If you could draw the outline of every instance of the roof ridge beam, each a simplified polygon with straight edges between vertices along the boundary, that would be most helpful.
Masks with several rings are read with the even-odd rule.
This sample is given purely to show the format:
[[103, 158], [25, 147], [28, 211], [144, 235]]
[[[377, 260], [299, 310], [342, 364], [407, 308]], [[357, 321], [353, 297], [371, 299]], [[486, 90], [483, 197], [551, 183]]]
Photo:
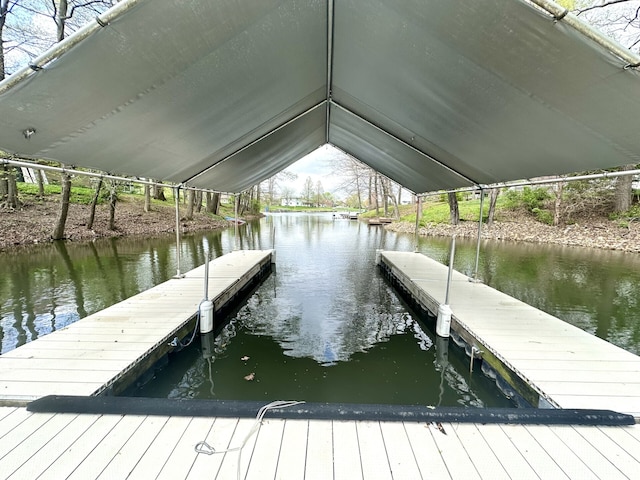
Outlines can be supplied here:
[[479, 188], [481, 187], [481, 183], [448, 166], [436, 158], [410, 144], [393, 134], [352, 111], [336, 102], [330, 98], [329, 103], [339, 109], [349, 114], [354, 116], [364, 122], [378, 131], [400, 143], [404, 146], [408, 148], [448, 171]]

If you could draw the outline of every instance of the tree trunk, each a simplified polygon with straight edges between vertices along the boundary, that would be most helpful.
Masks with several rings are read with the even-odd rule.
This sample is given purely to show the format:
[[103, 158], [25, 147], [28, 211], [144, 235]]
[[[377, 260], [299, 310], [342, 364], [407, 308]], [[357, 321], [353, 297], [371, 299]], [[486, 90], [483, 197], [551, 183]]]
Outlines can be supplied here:
[[54, 2], [54, 6], [57, 3], [57, 12], [54, 18], [57, 28], [57, 41], [59, 42], [64, 39], [64, 32], [66, 23], [68, 8], [68, 0], [57, 0], [59, 2]]
[[[616, 184], [614, 212], [625, 212], [629, 210], [631, 206], [632, 196], [632, 175], [625, 175], [617, 178]], [[620, 171], [634, 170], [635, 165], [626, 165], [620, 168]]]
[[7, 181], [8, 181], [7, 201], [6, 204], [8, 208], [14, 209], [18, 208], [20, 204], [18, 197], [18, 192], [16, 180], [16, 176], [15, 169], [9, 169]]
[[194, 210], [195, 194], [194, 190], [191, 189], [187, 190], [185, 197], [186, 199], [186, 210], [185, 217], [183, 217], [187, 220], [192, 220], [193, 218]]
[[200, 190], [198, 190], [195, 195], [195, 212], [200, 213], [202, 209], [203, 199], [203, 192]]
[[389, 216], [388, 211], [389, 186], [387, 180], [383, 178], [380, 178], [381, 187], [383, 200], [383, 208], [384, 216], [387, 217]]
[[210, 213], [216, 215], [218, 214], [220, 195], [219, 193], [215, 193], [207, 192], [206, 197], [206, 209], [207, 213]]
[[99, 178], [98, 184], [96, 186], [94, 194], [92, 201], [90, 205], [90, 211], [89, 218], [87, 222], [87, 230], [92, 230], [94, 221], [96, 208], [103, 183], [103, 179]]
[[155, 200], [166, 201], [166, 198], [164, 193], [164, 189], [162, 186], [158, 185], [154, 185], [153, 188], [153, 197]]
[[374, 194], [375, 209], [376, 215], [379, 215], [379, 205], [378, 184], [378, 175], [376, 174], [374, 175], [373, 196]]
[[500, 192], [499, 188], [494, 188], [490, 190], [489, 208], [487, 222], [486, 222], [488, 226], [492, 225], [494, 221], [495, 212], [497, 201], [498, 196]]
[[449, 192], [448, 195], [448, 200], [450, 212], [450, 223], [453, 225], [459, 225], [459, 211], [457, 197], [455, 192]]
[[555, 186], [554, 190], [555, 190], [554, 214], [553, 223], [554, 226], [558, 226], [560, 224], [561, 216], [562, 196], [564, 187], [564, 182], [558, 182]]
[[38, 188], [38, 194], [40, 198], [44, 198], [45, 194], [44, 185], [44, 177], [43, 173], [40, 169], [36, 169], [35, 171]]
[[150, 212], [151, 210], [151, 186], [148, 184], [144, 184], [144, 212]]
[[109, 227], [108, 225], [109, 230], [116, 230], [115, 223], [115, 215], [117, 199], [117, 192], [115, 182], [111, 187], [110, 191], [109, 200], [110, 213], [109, 218]]
[[62, 185], [60, 214], [52, 235], [52, 240], [58, 240], [64, 238], [64, 233], [69, 207], [69, 201], [71, 190], [71, 175], [64, 173], [61, 176]]
[[8, 0], [0, 0], [0, 81], [5, 78], [5, 67], [4, 44], [5, 46], [3, 34], [6, 18], [8, 11], [9, 4]]

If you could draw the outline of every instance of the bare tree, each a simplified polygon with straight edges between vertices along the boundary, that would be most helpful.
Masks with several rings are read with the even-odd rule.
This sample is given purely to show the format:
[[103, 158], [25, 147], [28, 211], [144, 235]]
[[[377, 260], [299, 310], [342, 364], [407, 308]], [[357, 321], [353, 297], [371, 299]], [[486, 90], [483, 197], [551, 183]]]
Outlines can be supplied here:
[[206, 192], [206, 209], [207, 213], [210, 213], [216, 215], [218, 214], [219, 205], [220, 201], [220, 194], [218, 193]]
[[496, 209], [497, 199], [500, 192], [500, 188], [493, 188], [490, 192], [489, 207], [487, 221], [487, 225], [492, 225], [494, 221], [495, 211]]
[[166, 201], [166, 197], [164, 193], [164, 187], [161, 186], [161, 182], [157, 182], [153, 187], [153, 199], [161, 201]]
[[115, 223], [115, 216], [116, 206], [118, 198], [117, 191], [117, 184], [115, 180], [110, 181], [109, 202], [109, 213], [110, 211], [109, 220], [109, 224], [108, 226], [109, 230], [116, 230]]
[[94, 221], [96, 208], [103, 183], [102, 177], [100, 177], [96, 185], [94, 193], [90, 207], [90, 212], [89, 217], [87, 223], [87, 230], [92, 230]]
[[563, 182], [557, 182], [554, 186], [555, 201], [554, 202], [554, 211], [553, 226], [559, 226], [561, 219], [561, 214], [562, 200], [565, 183]]
[[460, 220], [458, 203], [457, 196], [455, 192], [448, 192], [448, 200], [450, 212], [450, 223], [453, 225], [458, 225]]
[[189, 220], [193, 219], [194, 210], [195, 196], [195, 191], [192, 189], [188, 189], [186, 192], [186, 211], [184, 219]]
[[151, 186], [148, 184], [144, 184], [144, 212], [150, 212], [151, 210]]
[[[615, 185], [614, 212], [626, 212], [631, 208], [632, 200], [632, 181], [633, 179], [631, 175], [625, 175], [617, 178]], [[621, 167], [619, 170], [624, 171], [632, 170], [636, 167], [632, 164]]]
[[324, 192], [323, 187], [321, 181], [318, 180], [316, 184], [315, 194], [316, 202], [316, 206], [319, 207], [321, 203], [323, 194]]
[[62, 190], [61, 190], [60, 213], [56, 225], [52, 234], [52, 240], [59, 240], [64, 238], [65, 227], [68, 214], [71, 189], [71, 174], [64, 172], [61, 176], [61, 184]]
[[314, 185], [312, 180], [311, 177], [307, 177], [303, 186], [302, 195], [303, 200], [309, 204], [311, 204], [313, 200]]
[[9, 0], [0, 0], [0, 81], [4, 79], [6, 70], [5, 63], [5, 49], [4, 30], [6, 22], [7, 17], [10, 11], [9, 9], [11, 5]]
[[640, 51], [640, 7], [637, 0], [575, 0], [572, 10], [581, 18], [626, 47], [636, 52]]

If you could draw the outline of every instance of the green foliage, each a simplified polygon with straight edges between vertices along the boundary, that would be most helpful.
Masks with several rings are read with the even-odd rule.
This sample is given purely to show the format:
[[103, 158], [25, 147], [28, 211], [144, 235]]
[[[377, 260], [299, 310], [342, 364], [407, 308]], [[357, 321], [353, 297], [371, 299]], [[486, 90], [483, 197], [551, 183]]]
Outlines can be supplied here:
[[551, 198], [551, 195], [546, 188], [537, 188], [525, 187], [520, 191], [514, 189], [508, 190], [503, 194], [504, 207], [511, 209], [523, 207], [529, 211], [535, 213], [534, 209], [540, 209], [544, 208], [545, 202]]
[[[462, 201], [466, 200], [464, 192], [456, 192], [456, 198], [459, 202]], [[447, 193], [443, 193], [439, 195], [439, 201], [442, 202], [448, 202], [448, 195]]]
[[551, 212], [549, 210], [537, 208], [533, 208], [535, 209], [532, 209], [532, 213], [536, 216], [536, 219], [542, 223], [549, 224], [547, 225], [552, 225], [553, 223], [553, 216]]
[[[70, 200], [71, 203], [86, 204], [90, 204], [94, 195], [94, 188], [76, 186], [72, 186]], [[19, 182], [17, 185], [19, 194], [26, 197], [34, 197], [38, 196], [38, 186], [34, 184]], [[60, 195], [61, 193], [61, 185], [46, 184], [44, 187], [45, 196]], [[100, 203], [108, 198], [108, 190], [103, 187], [98, 202]]]

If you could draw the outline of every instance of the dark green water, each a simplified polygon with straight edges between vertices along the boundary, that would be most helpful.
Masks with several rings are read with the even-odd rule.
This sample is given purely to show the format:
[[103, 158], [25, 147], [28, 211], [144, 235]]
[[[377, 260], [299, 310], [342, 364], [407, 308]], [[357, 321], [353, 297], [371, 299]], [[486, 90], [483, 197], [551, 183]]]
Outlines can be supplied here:
[[[469, 374], [467, 360], [456, 347], [440, 345], [375, 270], [375, 248], [413, 250], [413, 236], [395, 234], [357, 222], [332, 219], [331, 215], [273, 215], [240, 230], [239, 248], [271, 248], [275, 240], [278, 269], [253, 294], [216, 341], [213, 356], [202, 352], [199, 343], [173, 357], [172, 363], [138, 394], [189, 398], [280, 399], [354, 402], [492, 406], [510, 404], [481, 373]], [[0, 256], [0, 339], [3, 353], [170, 278], [176, 271], [174, 239], [170, 236], [159, 239], [113, 239], [86, 244], [46, 245]], [[639, 255], [584, 249], [495, 242], [483, 244], [479, 276], [488, 284], [635, 353], [640, 353], [640, 259]], [[233, 230], [186, 237], [181, 249], [183, 271], [203, 263], [206, 250], [214, 257], [234, 249]], [[455, 268], [470, 275], [475, 261], [475, 242], [458, 241]], [[446, 264], [449, 253], [448, 239], [420, 239], [420, 251]], [[243, 380], [249, 373], [256, 373], [253, 381]]]

